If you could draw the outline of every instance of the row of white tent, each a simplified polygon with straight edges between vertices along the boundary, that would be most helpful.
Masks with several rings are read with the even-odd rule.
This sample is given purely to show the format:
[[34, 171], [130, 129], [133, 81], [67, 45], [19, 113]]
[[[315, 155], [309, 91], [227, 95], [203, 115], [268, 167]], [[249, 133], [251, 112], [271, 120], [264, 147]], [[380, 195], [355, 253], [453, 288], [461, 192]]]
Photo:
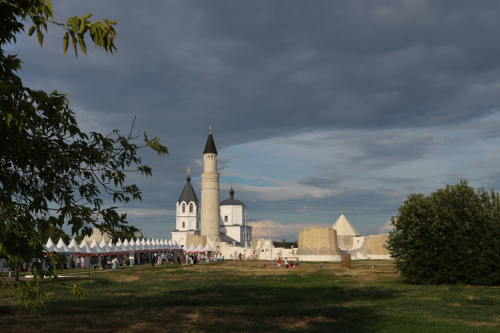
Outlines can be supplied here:
[[191, 244], [185, 251], [185, 252], [190, 253], [195, 253], [211, 251], [210, 252], [216, 251], [207, 243], [205, 247], [203, 247], [201, 243], [196, 247], [195, 248], [194, 244]]
[[[61, 237], [56, 245], [50, 237], [44, 247], [46, 252], [68, 253], [69, 254], [83, 256], [93, 256], [113, 254], [123, 254], [131, 252], [129, 251], [140, 252], [171, 251], [180, 251], [183, 249], [175, 241], [169, 240], [148, 240], [140, 239], [130, 241], [126, 240], [122, 242], [120, 238], [114, 245], [111, 240], [107, 243], [103, 238], [99, 245], [94, 238], [90, 245], [84, 239], [79, 245], [74, 238], [71, 241], [67, 246]], [[214, 251], [211, 249], [206, 251]]]

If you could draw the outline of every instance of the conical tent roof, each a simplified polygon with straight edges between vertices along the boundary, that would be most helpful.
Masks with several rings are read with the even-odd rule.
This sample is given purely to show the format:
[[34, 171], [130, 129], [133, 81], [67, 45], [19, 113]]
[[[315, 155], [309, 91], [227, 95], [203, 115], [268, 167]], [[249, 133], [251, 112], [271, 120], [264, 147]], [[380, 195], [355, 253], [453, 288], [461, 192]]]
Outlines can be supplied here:
[[351, 236], [358, 237], [361, 235], [347, 219], [344, 215], [343, 212], [341, 215], [332, 227], [333, 229], [337, 231], [337, 236]]
[[108, 246], [112, 247], [113, 245], [113, 240], [112, 239], [108, 242]]
[[212, 252], [216, 251], [211, 247], [209, 243], [207, 242], [206, 246], [203, 248], [203, 251]]
[[75, 239], [73, 238], [68, 246], [71, 251], [71, 253], [82, 253], [82, 251], [78, 245]]
[[122, 246], [123, 243], [122, 242], [120, 238], [119, 238], [115, 245], [116, 246]]
[[115, 248], [116, 247], [112, 245], [110, 246], [107, 244], [105, 244], [104, 247], [102, 247], [105, 251], [107, 253], [115, 253], [117, 252]]
[[104, 248], [107, 243], [107, 241], [103, 238], [99, 244], [100, 247], [103, 248]]
[[185, 250], [187, 252], [192, 252], [196, 251], [196, 249], [193, 243], [192, 243], [190, 247]]
[[202, 243], [198, 243], [200, 244], [196, 247], [195, 251], [197, 252], [201, 252], [205, 251], [203, 249]]
[[115, 248], [116, 251], [121, 253], [128, 252], [129, 250], [129, 246], [127, 246], [123, 244], [119, 245], [116, 245]]
[[59, 240], [59, 241], [54, 250], [59, 253], [67, 253], [71, 252], [70, 248], [66, 245], [62, 239], [61, 237]]
[[45, 248], [47, 252], [51, 252], [55, 251], [55, 248], [56, 246], [50, 237], [49, 238], [45, 246]]
[[83, 240], [79, 247], [81, 252], [79, 253], [86, 254], [97, 254], [97, 249], [95, 248], [91, 248], [87, 242], [88, 241]]
[[90, 248], [93, 250], [95, 250], [95, 253], [100, 254], [109, 253], [106, 250], [106, 249], [101, 248], [97, 243], [96, 239], [94, 237], [94, 239], [90, 245]]

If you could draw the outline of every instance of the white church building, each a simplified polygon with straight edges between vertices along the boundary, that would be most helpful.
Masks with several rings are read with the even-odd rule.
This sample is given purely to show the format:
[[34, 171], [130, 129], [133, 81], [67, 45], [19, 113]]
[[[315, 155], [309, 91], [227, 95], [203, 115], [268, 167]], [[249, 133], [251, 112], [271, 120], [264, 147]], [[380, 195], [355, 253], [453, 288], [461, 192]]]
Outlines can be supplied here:
[[[187, 182], [176, 204], [176, 229], [172, 231], [172, 240], [182, 246], [186, 245], [187, 234], [199, 235], [203, 235], [202, 225], [202, 205], [212, 205], [209, 207], [205, 206], [203, 211], [214, 214], [212, 219], [215, 225], [204, 229], [209, 231], [216, 230], [216, 235], [209, 236], [217, 236], [221, 242], [241, 247], [250, 246], [252, 239], [252, 227], [247, 225], [247, 218], [246, 207], [241, 201], [234, 198], [234, 191], [232, 185], [229, 192], [230, 198], [219, 203], [219, 189], [217, 167], [217, 152], [210, 128], [210, 132], [204, 152], [205, 168], [205, 173], [202, 174], [202, 194], [205, 193], [206, 202], [200, 202], [191, 183], [190, 170], [188, 167], [188, 173]], [[219, 224], [217, 227], [217, 211], [219, 211]], [[203, 178], [209, 178], [207, 181]]]

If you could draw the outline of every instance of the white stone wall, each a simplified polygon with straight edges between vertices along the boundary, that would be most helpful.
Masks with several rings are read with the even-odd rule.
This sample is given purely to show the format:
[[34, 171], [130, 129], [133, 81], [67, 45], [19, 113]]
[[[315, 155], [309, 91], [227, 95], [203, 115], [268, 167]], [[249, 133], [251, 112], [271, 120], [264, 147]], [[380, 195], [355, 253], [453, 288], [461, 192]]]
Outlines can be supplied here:
[[186, 236], [188, 233], [191, 234], [196, 234], [195, 232], [191, 231], [186, 231], [184, 232], [173, 232], [172, 235], [172, 241], [175, 241], [180, 245], [186, 246]]
[[201, 198], [202, 205], [201, 208], [201, 235], [206, 236], [212, 236], [219, 237], [220, 233], [220, 206], [219, 179], [220, 175], [217, 171], [217, 154], [204, 154], [204, 173], [201, 174], [202, 179]]

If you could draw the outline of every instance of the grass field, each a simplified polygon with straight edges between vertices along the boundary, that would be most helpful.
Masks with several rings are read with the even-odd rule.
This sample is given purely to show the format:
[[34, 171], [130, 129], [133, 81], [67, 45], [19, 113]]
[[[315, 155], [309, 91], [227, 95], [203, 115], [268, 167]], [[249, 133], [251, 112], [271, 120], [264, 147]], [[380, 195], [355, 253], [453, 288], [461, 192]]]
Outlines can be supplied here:
[[[73, 279], [61, 279], [62, 286], [48, 284], [47, 307], [40, 318], [29, 313], [10, 290], [4, 289], [0, 291], [0, 332], [7, 332], [182, 332], [315, 332], [500, 332], [500, 288], [460, 286], [417, 286], [404, 284], [390, 261], [353, 261], [353, 269], [341, 269], [339, 263], [326, 263], [325, 269], [318, 269], [318, 263], [301, 263], [301, 269], [283, 269], [269, 268], [269, 263], [260, 261], [227, 261], [223, 263], [188, 266], [163, 266], [152, 269], [146, 265], [112, 271], [90, 270], [68, 270], [62, 274], [81, 275]], [[87, 289], [87, 296], [80, 300], [73, 297], [70, 288], [74, 283]]]

